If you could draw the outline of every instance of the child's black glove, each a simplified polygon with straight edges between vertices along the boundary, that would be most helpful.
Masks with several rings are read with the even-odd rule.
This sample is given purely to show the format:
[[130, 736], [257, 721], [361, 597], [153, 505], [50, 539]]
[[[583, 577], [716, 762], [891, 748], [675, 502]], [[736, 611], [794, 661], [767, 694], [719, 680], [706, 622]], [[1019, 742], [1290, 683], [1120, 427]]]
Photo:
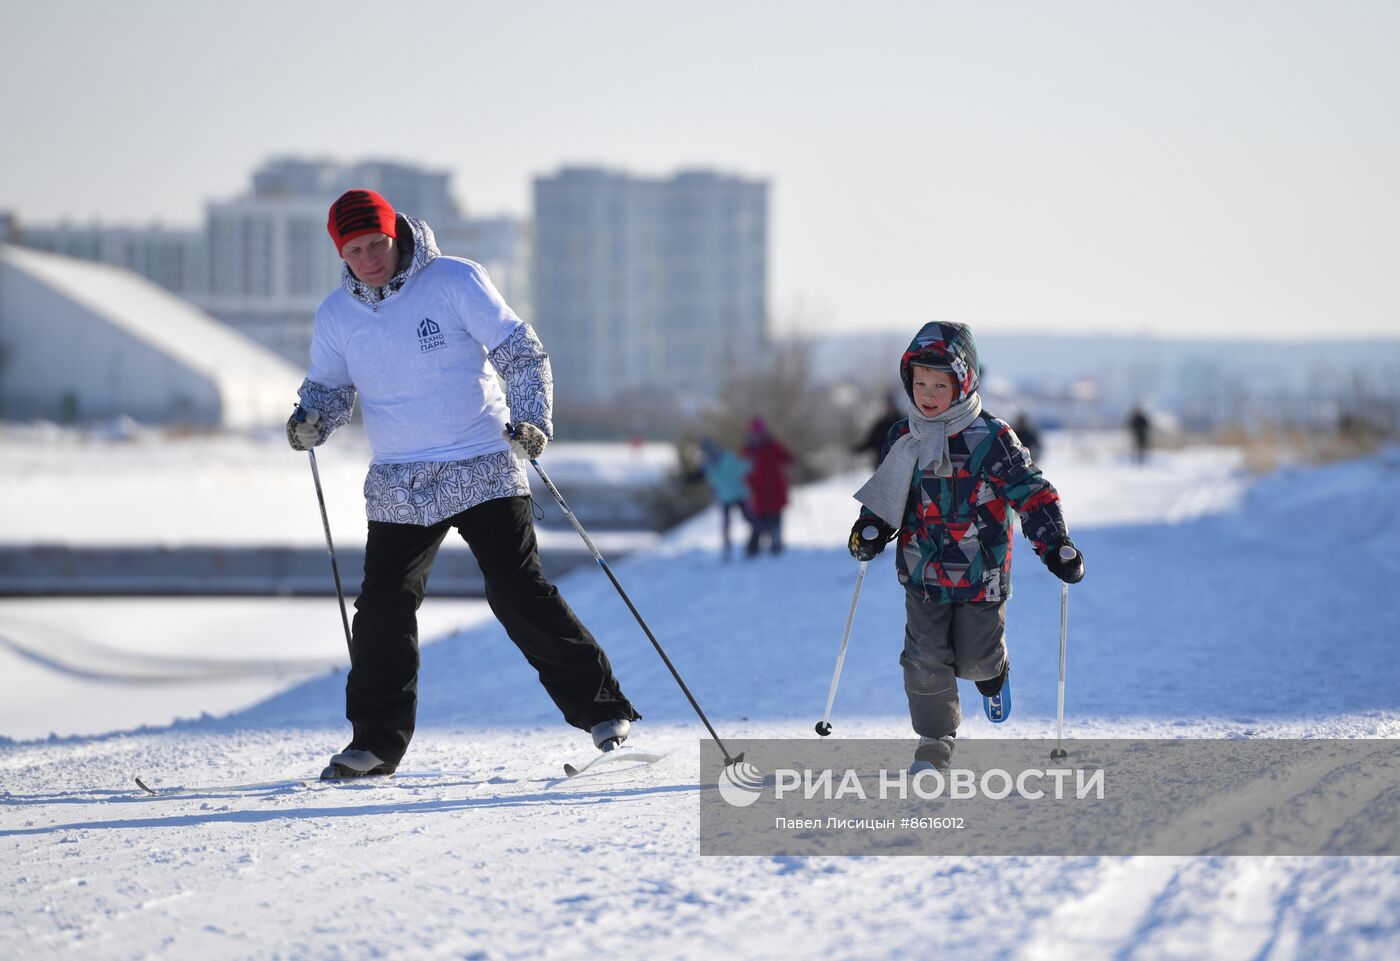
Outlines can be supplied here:
[[[1084, 564], [1082, 554], [1067, 536], [1058, 545], [1047, 550], [1042, 559], [1053, 575], [1066, 583], [1073, 584], [1082, 580], [1084, 576]], [[1068, 557], [1062, 556], [1066, 552]]]
[[853, 558], [863, 562], [871, 560], [881, 552], [889, 540], [894, 537], [896, 531], [878, 520], [863, 517], [857, 520], [852, 529], [847, 545]]

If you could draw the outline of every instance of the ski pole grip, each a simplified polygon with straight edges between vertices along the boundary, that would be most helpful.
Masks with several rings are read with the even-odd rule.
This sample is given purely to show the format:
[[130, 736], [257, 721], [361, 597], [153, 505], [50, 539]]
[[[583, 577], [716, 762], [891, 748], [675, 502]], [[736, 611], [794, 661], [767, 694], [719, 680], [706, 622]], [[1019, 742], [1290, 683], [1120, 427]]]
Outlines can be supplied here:
[[1075, 548], [1068, 546], [1061, 546], [1058, 551], [1059, 559], [1066, 562], [1071, 561], [1079, 554]]
[[862, 529], [860, 537], [864, 540], [869, 541], [875, 541], [879, 536], [879, 529], [874, 525], [868, 525]]

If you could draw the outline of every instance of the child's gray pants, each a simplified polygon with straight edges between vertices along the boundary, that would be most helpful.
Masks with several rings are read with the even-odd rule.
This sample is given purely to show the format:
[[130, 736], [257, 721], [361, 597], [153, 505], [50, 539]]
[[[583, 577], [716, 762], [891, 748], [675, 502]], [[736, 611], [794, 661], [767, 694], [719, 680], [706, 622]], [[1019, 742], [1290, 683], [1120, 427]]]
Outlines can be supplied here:
[[962, 721], [956, 681], [958, 677], [974, 681], [994, 679], [1000, 675], [1007, 657], [1004, 639], [1005, 614], [1003, 601], [943, 603], [906, 591], [906, 633], [904, 649], [900, 657], [913, 729], [923, 737], [944, 737], [955, 733]]

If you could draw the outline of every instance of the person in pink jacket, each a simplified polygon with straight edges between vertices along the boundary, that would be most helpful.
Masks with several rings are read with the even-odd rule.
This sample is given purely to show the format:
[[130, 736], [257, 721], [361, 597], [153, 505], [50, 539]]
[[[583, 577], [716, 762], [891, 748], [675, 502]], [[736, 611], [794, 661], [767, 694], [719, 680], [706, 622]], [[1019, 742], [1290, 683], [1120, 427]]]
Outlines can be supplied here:
[[756, 416], [751, 422], [743, 456], [752, 464], [746, 478], [749, 494], [749, 511], [752, 528], [746, 551], [750, 558], [759, 553], [762, 541], [766, 539], [773, 554], [781, 553], [782, 547], [782, 513], [788, 502], [789, 483], [785, 471], [786, 465], [793, 462], [792, 456], [782, 444], [771, 436], [763, 419]]

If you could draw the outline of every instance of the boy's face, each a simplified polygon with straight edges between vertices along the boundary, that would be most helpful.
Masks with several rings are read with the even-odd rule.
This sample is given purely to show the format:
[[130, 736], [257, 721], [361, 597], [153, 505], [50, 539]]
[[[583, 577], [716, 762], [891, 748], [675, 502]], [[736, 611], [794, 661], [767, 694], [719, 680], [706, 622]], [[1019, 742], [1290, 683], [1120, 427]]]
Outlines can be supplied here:
[[945, 411], [955, 402], [957, 394], [957, 384], [951, 373], [922, 366], [914, 365], [912, 369], [912, 391], [915, 404], [925, 416], [935, 416]]

